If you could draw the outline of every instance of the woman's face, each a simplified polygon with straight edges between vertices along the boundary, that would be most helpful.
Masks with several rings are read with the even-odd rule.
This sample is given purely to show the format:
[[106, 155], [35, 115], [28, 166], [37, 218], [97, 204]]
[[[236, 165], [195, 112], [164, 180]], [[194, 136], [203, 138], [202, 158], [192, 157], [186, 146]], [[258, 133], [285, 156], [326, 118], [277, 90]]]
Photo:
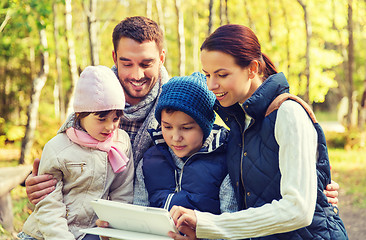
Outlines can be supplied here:
[[202, 50], [201, 55], [202, 69], [206, 76], [208, 88], [215, 94], [217, 99], [223, 107], [227, 107], [233, 105], [238, 102], [242, 103], [252, 95], [252, 94], [261, 83], [258, 85], [257, 81], [253, 81], [249, 76], [249, 67], [241, 67], [235, 63], [235, 59], [231, 55], [218, 51], [214, 51]]

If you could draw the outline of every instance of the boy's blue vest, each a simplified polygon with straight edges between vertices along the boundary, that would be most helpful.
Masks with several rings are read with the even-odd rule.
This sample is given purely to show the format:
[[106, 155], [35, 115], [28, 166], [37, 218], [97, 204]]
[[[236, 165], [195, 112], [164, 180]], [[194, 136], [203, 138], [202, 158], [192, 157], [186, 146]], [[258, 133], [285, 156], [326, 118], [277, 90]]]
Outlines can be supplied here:
[[[289, 86], [286, 79], [282, 73], [278, 73], [269, 77], [245, 103], [241, 106], [237, 104], [227, 108], [222, 107], [217, 101], [215, 106], [215, 110], [230, 128], [230, 136], [228, 142], [228, 168], [231, 179], [237, 198], [239, 209], [246, 209], [250, 207], [259, 207], [274, 200], [278, 200], [282, 198], [280, 192], [280, 181], [281, 177], [278, 158], [279, 147], [274, 136], [274, 129], [278, 108], [284, 100], [290, 99], [298, 101], [308, 113], [312, 120], [316, 120], [310, 109], [310, 108], [296, 97], [291, 95], [281, 95], [283, 93], [288, 93]], [[323, 131], [318, 123], [313, 121], [313, 123], [318, 135], [318, 147], [317, 174], [318, 178], [316, 207], [312, 223], [308, 226], [291, 232], [256, 238], [269, 240], [284, 239], [294, 240], [301, 239], [327, 239], [331, 240], [344, 239], [348, 239], [343, 223], [339, 217], [337, 208], [328, 204], [326, 196], [322, 193], [328, 183], [330, 183], [330, 169], [326, 143]], [[253, 119], [246, 130], [244, 125], [245, 119], [245, 111]], [[280, 94], [280, 100], [273, 101]], [[260, 149], [260, 151], [253, 151], [253, 149]], [[268, 161], [268, 159], [273, 159], [273, 161]]]
[[[201, 148], [198, 152], [189, 157], [181, 170], [180, 179], [177, 173], [177, 168], [166, 144], [161, 137], [161, 141], [156, 140], [157, 135], [154, 136], [154, 141], [156, 145], [152, 147], [144, 154], [143, 161], [143, 169], [145, 185], [148, 192], [149, 198], [150, 206], [169, 209], [174, 205], [182, 206], [188, 208], [217, 214], [221, 213], [219, 195], [221, 184], [228, 173], [226, 159], [226, 148], [227, 130], [222, 127], [214, 126], [213, 130], [215, 138], [209, 146]], [[168, 206], [165, 205], [168, 200]]]

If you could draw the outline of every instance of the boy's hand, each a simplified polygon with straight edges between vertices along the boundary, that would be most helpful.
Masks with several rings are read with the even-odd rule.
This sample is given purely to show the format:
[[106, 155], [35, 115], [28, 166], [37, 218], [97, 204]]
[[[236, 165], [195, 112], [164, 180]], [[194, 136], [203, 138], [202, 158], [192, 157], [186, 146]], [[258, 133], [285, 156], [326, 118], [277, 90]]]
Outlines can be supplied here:
[[176, 240], [196, 240], [197, 238], [195, 229], [197, 224], [197, 219], [195, 214], [193, 210], [178, 206], [173, 206], [170, 211], [170, 215], [171, 215], [178, 229], [181, 233], [185, 234], [185, 236], [183, 236], [178, 233], [168, 232], [168, 236]]
[[27, 178], [25, 182], [26, 190], [27, 195], [30, 202], [35, 205], [36, 204], [43, 199], [50, 193], [55, 189], [55, 184], [56, 186], [57, 181], [55, 178], [54, 180], [52, 175], [46, 174], [38, 176], [38, 171], [40, 159], [35, 159], [33, 164], [33, 168], [32, 172]]

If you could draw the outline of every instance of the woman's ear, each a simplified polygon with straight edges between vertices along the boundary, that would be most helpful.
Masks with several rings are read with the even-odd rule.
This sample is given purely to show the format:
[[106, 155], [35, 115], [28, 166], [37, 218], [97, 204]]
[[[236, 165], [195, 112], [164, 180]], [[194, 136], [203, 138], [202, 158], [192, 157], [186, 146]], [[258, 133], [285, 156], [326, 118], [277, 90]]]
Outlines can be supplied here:
[[252, 79], [257, 75], [258, 75], [259, 67], [259, 62], [257, 60], [253, 60], [249, 65], [249, 78]]

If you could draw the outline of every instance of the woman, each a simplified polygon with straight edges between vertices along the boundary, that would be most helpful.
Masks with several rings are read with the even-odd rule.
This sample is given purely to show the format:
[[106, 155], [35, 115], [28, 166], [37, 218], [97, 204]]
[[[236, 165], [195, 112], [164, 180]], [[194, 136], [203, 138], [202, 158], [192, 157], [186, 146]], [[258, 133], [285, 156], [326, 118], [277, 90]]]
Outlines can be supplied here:
[[[256, 36], [249, 28], [239, 25], [226, 25], [219, 28], [207, 38], [201, 47], [201, 59], [204, 73], [206, 74], [208, 87], [215, 93], [217, 99], [215, 109], [231, 130], [227, 157], [229, 173], [234, 186], [240, 212], [217, 215], [191, 210], [176, 206], [171, 209], [171, 214], [181, 231], [194, 238], [229, 238], [236, 239], [262, 237], [259, 239], [348, 239], [344, 226], [338, 215], [338, 209], [327, 202], [323, 191], [326, 184], [331, 180], [326, 148], [319, 152], [318, 147], [318, 135], [322, 134], [321, 130], [317, 131], [305, 109], [295, 101], [284, 101], [279, 108], [268, 115], [265, 115], [269, 105], [279, 95], [289, 91], [288, 82], [282, 73], [278, 73], [270, 59], [261, 52], [261, 47]], [[321, 163], [317, 162], [317, 154], [326, 154]], [[170, 236], [176, 239], [185, 239], [189, 238], [170, 233]], [[195, 230], [196, 235], [191, 236], [191, 229]]]

